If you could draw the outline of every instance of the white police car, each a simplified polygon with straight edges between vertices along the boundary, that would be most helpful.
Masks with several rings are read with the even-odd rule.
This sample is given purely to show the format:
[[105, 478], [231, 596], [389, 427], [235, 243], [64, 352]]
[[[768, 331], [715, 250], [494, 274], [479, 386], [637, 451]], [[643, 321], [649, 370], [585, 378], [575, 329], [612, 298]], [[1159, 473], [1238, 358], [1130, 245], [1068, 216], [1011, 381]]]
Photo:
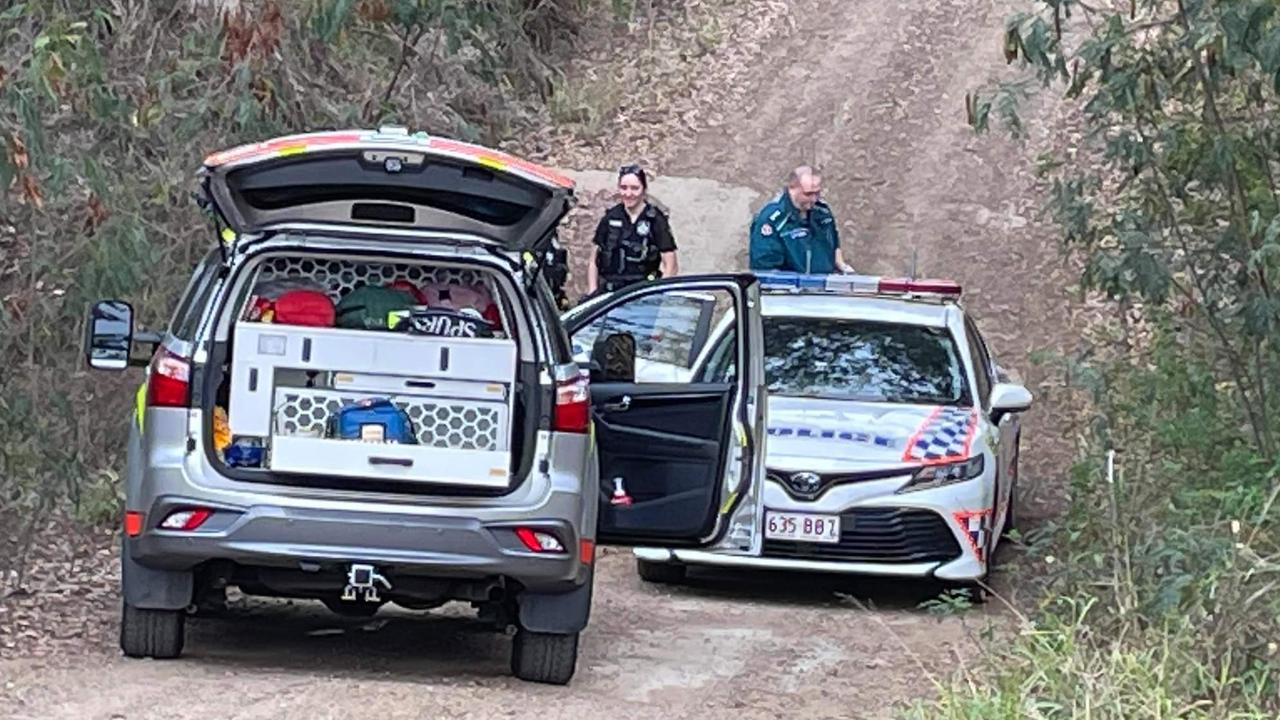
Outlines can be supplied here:
[[[929, 577], [961, 583], [985, 578], [998, 539], [1013, 526], [1021, 426], [1018, 414], [1031, 406], [1031, 393], [1010, 380], [993, 358], [978, 328], [959, 303], [960, 286], [947, 281], [894, 280], [862, 275], [816, 276], [760, 273], [767, 397], [766, 467], [757, 470], [750, 497], [711, 549], [654, 546], [635, 549], [640, 576], [652, 582], [678, 582], [690, 565]], [[710, 299], [690, 292], [619, 324], [638, 339], [633, 382], [686, 383], [692, 393], [733, 381], [738, 363], [732, 318]], [[595, 336], [574, 337], [574, 351], [583, 359]], [[663, 337], [665, 326], [701, 328], [674, 338]]]

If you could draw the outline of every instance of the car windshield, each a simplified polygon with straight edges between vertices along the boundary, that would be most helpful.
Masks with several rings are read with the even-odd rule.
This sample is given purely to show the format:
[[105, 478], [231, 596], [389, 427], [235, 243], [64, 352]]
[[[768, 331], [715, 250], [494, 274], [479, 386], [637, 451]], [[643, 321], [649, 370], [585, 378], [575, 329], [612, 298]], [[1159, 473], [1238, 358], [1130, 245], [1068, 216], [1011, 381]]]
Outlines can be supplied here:
[[766, 379], [770, 393], [778, 395], [917, 404], [968, 404], [968, 399], [956, 345], [947, 330], [915, 325], [882, 323], [859, 320], [795, 317], [765, 317], [764, 322]]

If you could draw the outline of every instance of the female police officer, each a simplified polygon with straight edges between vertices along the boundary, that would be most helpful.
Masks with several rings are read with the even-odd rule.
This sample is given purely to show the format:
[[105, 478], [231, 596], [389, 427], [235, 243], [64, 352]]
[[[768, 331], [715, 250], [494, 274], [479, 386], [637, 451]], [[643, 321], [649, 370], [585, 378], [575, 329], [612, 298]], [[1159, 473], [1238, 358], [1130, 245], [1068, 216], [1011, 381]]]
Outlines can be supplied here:
[[675, 243], [666, 214], [646, 200], [647, 176], [638, 164], [621, 167], [617, 186], [621, 202], [609, 209], [598, 224], [587, 268], [588, 295], [614, 291], [636, 282], [674, 276], [678, 271]]

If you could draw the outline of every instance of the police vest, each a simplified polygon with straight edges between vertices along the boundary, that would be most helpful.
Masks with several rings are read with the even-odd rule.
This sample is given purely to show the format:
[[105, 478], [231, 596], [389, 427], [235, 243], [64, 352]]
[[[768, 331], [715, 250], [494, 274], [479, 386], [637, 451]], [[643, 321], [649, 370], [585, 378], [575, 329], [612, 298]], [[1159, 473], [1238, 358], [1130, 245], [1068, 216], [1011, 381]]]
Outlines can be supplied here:
[[620, 213], [610, 212], [606, 218], [607, 228], [604, 244], [599, 253], [600, 262], [598, 268], [602, 274], [610, 276], [642, 276], [658, 271], [659, 253], [653, 241], [655, 223], [659, 221], [657, 209], [648, 204], [633, 226], [629, 224], [629, 218], [616, 216]]

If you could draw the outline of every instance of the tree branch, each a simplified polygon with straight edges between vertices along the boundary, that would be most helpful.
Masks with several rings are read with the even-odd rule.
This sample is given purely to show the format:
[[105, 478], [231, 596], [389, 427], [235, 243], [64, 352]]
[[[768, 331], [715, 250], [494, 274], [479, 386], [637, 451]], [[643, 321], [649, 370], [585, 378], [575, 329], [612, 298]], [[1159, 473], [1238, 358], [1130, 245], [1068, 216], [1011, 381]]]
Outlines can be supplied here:
[[404, 35], [400, 36], [401, 44], [399, 60], [391, 78], [384, 92], [378, 108], [385, 107], [390, 100], [391, 96], [395, 89], [402, 73], [408, 65], [408, 60], [410, 52], [415, 50], [418, 43], [427, 31], [427, 27], [420, 25], [410, 41], [409, 36], [410, 31], [406, 30]]

